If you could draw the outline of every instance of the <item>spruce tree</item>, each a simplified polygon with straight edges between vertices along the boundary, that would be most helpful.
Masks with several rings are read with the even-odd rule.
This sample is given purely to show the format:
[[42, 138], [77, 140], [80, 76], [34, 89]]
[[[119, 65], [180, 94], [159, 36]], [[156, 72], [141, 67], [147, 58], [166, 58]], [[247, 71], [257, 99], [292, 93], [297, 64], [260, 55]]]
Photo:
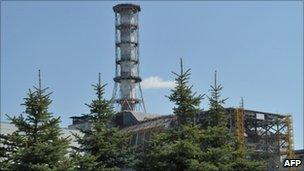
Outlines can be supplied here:
[[220, 170], [227, 171], [241, 170], [248, 171], [256, 171], [265, 169], [263, 163], [257, 161], [251, 160], [246, 150], [241, 149], [240, 143], [233, 135], [229, 133], [227, 117], [223, 105], [226, 99], [221, 99], [221, 94], [222, 86], [217, 84], [215, 80], [215, 86], [211, 86], [211, 96], [209, 97], [210, 107], [208, 112], [210, 123], [205, 127], [199, 126], [193, 122], [193, 117], [196, 116], [199, 109], [199, 104], [202, 96], [195, 96], [195, 93], [191, 93], [191, 87], [187, 85], [190, 73], [188, 70], [184, 72], [181, 64], [181, 74], [177, 74], [176, 82], [177, 86], [172, 90], [172, 94], [168, 98], [177, 105], [174, 108], [174, 114], [176, 115], [178, 123], [173, 126], [174, 127], [161, 133], [156, 133], [149, 142], [147, 146], [138, 156], [138, 160], [140, 161], [137, 166], [137, 170], [191, 170], [216, 171]]
[[200, 142], [202, 141], [203, 133], [201, 129], [196, 124], [196, 117], [199, 111], [199, 106], [203, 95], [196, 95], [196, 93], [192, 93], [192, 86], [188, 85], [190, 73], [190, 69], [184, 71], [182, 60], [180, 62], [181, 66], [180, 73], [172, 72], [176, 76], [175, 80], [176, 86], [172, 91], [171, 89], [172, 94], [168, 97], [170, 101], [174, 103], [173, 113], [177, 119], [177, 123], [170, 129], [158, 134], [153, 135], [151, 140], [138, 157], [139, 162], [137, 166], [137, 170], [198, 170], [201, 168], [202, 156], [201, 146]]
[[1, 157], [1, 169], [6, 170], [18, 170], [26, 171], [37, 170], [41, 171], [48, 170], [69, 170], [66, 156], [69, 143], [69, 139], [60, 137], [62, 134], [59, 126], [60, 118], [54, 118], [52, 113], [48, 111], [49, 106], [52, 102], [50, 98], [51, 93], [47, 93], [47, 88], [41, 88], [40, 69], [39, 71], [39, 86], [34, 88], [33, 90], [30, 89], [22, 105], [26, 107], [24, 113], [13, 117], [7, 116], [11, 123], [18, 129], [11, 134], [1, 135], [2, 152]]
[[104, 91], [106, 84], [102, 86], [100, 79], [100, 73], [99, 75], [99, 82], [93, 86], [96, 93], [97, 98], [93, 100], [90, 104], [85, 104], [89, 107], [90, 113], [86, 115], [89, 116], [91, 123], [91, 129], [87, 130], [80, 130], [83, 134], [83, 136], [75, 134], [77, 140], [80, 145], [73, 154], [75, 163], [75, 170], [84, 170], [88, 171], [92, 170], [117, 170], [120, 168], [128, 167], [132, 160], [131, 150], [129, 146], [129, 134], [122, 132], [117, 128], [113, 122], [114, 117], [115, 113], [111, 105], [111, 101], [104, 98]]
[[154, 135], [145, 148], [139, 153], [138, 158], [139, 162], [137, 165], [137, 170], [166, 170], [170, 171], [193, 170], [199, 170], [202, 166], [202, 153], [200, 143], [202, 141], [203, 133], [197, 125], [186, 124], [188, 125], [179, 125], [179, 126]]
[[263, 163], [250, 159], [245, 147], [240, 145], [243, 142], [237, 141], [239, 140], [230, 133], [227, 125], [228, 121], [227, 114], [223, 105], [227, 99], [221, 99], [221, 92], [223, 88], [222, 86], [217, 84], [217, 77], [215, 71], [215, 81], [213, 87], [211, 84], [211, 95], [212, 96], [208, 97], [210, 107], [208, 113], [209, 117], [208, 118], [209, 122], [205, 131], [202, 139], [203, 139], [201, 147], [203, 152], [202, 157], [203, 163], [203, 170], [230, 170], [232, 171], [237, 170], [244, 171], [265, 170]]
[[198, 114], [200, 110], [199, 106], [203, 97], [203, 95], [196, 95], [196, 93], [192, 93], [192, 87], [194, 86], [189, 86], [188, 84], [189, 78], [191, 74], [189, 69], [188, 68], [185, 72], [183, 66], [182, 59], [180, 59], [180, 73], [172, 72], [176, 76], [175, 80], [176, 86], [175, 88], [171, 90], [171, 94], [172, 95], [168, 96], [169, 100], [175, 104], [175, 106], [173, 109], [173, 114], [177, 116], [178, 124], [183, 124], [190, 123], [195, 124], [197, 119], [196, 117]]
[[226, 126], [228, 122], [227, 119], [228, 119], [226, 115], [225, 110], [223, 106], [228, 98], [224, 99], [221, 99], [221, 92], [223, 88], [223, 87], [220, 83], [218, 86], [217, 81], [217, 71], [215, 71], [215, 76], [214, 85], [210, 85], [211, 89], [210, 90], [211, 94], [210, 98], [208, 95], [209, 103], [209, 110], [208, 112], [210, 117], [209, 120], [210, 121], [208, 125], [211, 126]]

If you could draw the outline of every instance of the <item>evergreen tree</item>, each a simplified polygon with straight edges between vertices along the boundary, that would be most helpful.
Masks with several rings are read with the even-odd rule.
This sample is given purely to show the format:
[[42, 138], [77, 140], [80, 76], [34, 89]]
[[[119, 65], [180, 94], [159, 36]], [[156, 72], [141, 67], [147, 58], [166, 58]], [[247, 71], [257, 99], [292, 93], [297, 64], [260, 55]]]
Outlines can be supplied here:
[[208, 125], [209, 126], [221, 126], [226, 127], [227, 123], [228, 123], [226, 114], [223, 105], [228, 98], [224, 99], [221, 99], [221, 92], [223, 88], [221, 84], [218, 85], [217, 82], [217, 74], [215, 70], [215, 75], [214, 86], [210, 85], [211, 89], [210, 90], [211, 94], [210, 98], [208, 95], [209, 103], [209, 110], [208, 112], [210, 116], [209, 121], [210, 121]]
[[198, 126], [190, 124], [185, 125], [180, 125], [174, 128], [158, 134], [154, 135], [145, 148], [139, 154], [138, 158], [139, 162], [137, 166], [137, 170], [166, 170], [170, 171], [193, 170], [199, 170], [202, 166], [202, 153], [200, 143], [202, 141], [203, 133]]
[[90, 109], [90, 114], [86, 115], [90, 117], [91, 125], [91, 129], [87, 130], [80, 130], [83, 134], [83, 136], [75, 135], [80, 146], [79, 149], [75, 147], [76, 151], [73, 155], [76, 166], [76, 170], [87, 170], [85, 171], [94, 170], [118, 170], [119, 168], [128, 167], [132, 160], [131, 150], [129, 146], [129, 134], [122, 132], [114, 125], [113, 121], [115, 113], [111, 105], [111, 101], [107, 100], [103, 97], [104, 95], [104, 89], [106, 85], [102, 85], [100, 81], [100, 73], [99, 75], [99, 82], [93, 86], [96, 93], [97, 98], [87, 105]]
[[51, 104], [50, 93], [45, 92], [48, 88], [41, 89], [40, 70], [39, 71], [39, 84], [38, 88], [34, 86], [34, 90], [29, 90], [26, 98], [24, 98], [25, 102], [22, 104], [26, 108], [24, 113], [19, 116], [9, 117], [8, 118], [13, 125], [18, 129], [11, 134], [1, 135], [0, 144], [2, 144], [1, 153], [1, 169], [6, 170], [17, 170], [28, 171], [35, 170], [39, 171], [52, 170], [69, 170], [66, 156], [69, 143], [68, 138], [60, 138], [61, 133], [59, 125], [60, 121], [60, 118], [54, 118], [52, 113], [48, 112], [49, 105]]
[[174, 72], [172, 73], [176, 76], [175, 80], [176, 86], [175, 88], [171, 90], [171, 95], [167, 98], [176, 105], [173, 109], [173, 113], [177, 116], [178, 123], [181, 124], [191, 123], [194, 124], [196, 123], [196, 117], [200, 110], [199, 106], [204, 95], [200, 95], [196, 96], [196, 93], [192, 93], [192, 87], [194, 86], [189, 86], [188, 83], [190, 75], [190, 69], [184, 70], [183, 66], [182, 59], [180, 59], [180, 72], [179, 74]]
[[211, 86], [211, 96], [209, 97], [210, 107], [208, 112], [210, 123], [205, 127], [200, 127], [192, 122], [194, 118], [199, 110], [199, 104], [202, 96], [195, 96], [195, 93], [191, 93], [191, 87], [187, 85], [190, 73], [189, 70], [183, 73], [183, 68], [181, 64], [181, 74], [177, 74], [176, 83], [177, 85], [169, 97], [170, 101], [175, 102], [174, 113], [177, 118], [178, 123], [173, 128], [154, 135], [144, 150], [139, 153], [138, 160], [140, 161], [137, 166], [137, 170], [188, 170], [219, 171], [232, 171], [236, 170], [251, 171], [265, 170], [264, 164], [250, 159], [248, 154], [245, 149], [242, 149], [241, 143], [234, 136], [229, 133], [227, 117], [223, 105], [226, 99], [221, 99], [221, 94], [222, 86], [217, 84], [215, 80], [215, 86]]
[[173, 72], [175, 76], [176, 87], [171, 92], [173, 93], [167, 98], [176, 105], [173, 109], [173, 112], [177, 119], [177, 124], [172, 128], [161, 133], [153, 135], [151, 140], [138, 157], [139, 162], [137, 166], [138, 170], [198, 170], [203, 166], [201, 166], [202, 159], [201, 161], [202, 154], [200, 141], [202, 141], [203, 133], [201, 129], [195, 124], [196, 117], [199, 111], [199, 107], [202, 95], [196, 96], [196, 93], [192, 93], [192, 86], [188, 86], [188, 82], [190, 74], [190, 68], [184, 72], [183, 64], [181, 59], [181, 69], [179, 74]]
[[232, 170], [230, 171], [239, 170], [245, 171], [264, 170], [265, 168], [262, 162], [255, 161], [250, 159], [248, 154], [244, 146], [242, 146], [240, 141], [230, 133], [227, 124], [228, 122], [225, 110], [223, 106], [226, 99], [221, 99], [221, 90], [224, 88], [220, 85], [217, 85], [216, 72], [215, 73], [215, 81], [214, 86], [211, 86], [211, 95], [212, 96], [208, 97], [210, 107], [208, 112], [209, 118], [209, 123], [206, 130], [204, 132], [203, 139], [201, 147], [203, 152], [202, 157], [204, 170]]

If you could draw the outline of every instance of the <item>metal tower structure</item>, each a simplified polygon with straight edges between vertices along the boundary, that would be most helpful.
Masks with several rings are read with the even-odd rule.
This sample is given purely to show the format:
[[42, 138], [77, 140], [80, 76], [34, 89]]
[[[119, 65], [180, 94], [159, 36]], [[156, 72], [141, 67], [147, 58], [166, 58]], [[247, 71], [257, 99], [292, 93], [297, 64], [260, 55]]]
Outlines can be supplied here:
[[132, 4], [119, 4], [115, 6], [114, 5], [113, 9], [115, 13], [115, 42], [116, 70], [114, 79], [115, 83], [113, 91], [112, 99], [115, 106], [118, 111], [141, 111], [146, 112], [140, 83], [141, 79], [139, 75], [139, 45], [138, 41], [139, 37], [138, 18], [138, 13], [141, 11], [140, 6]]
[[244, 102], [243, 97], [241, 98], [240, 107], [236, 108], [235, 109], [235, 129], [234, 127], [235, 131], [235, 135], [236, 137], [240, 142], [241, 147], [244, 147], [245, 143], [245, 133], [244, 118], [245, 116], [244, 111], [245, 113], [244, 108]]
[[245, 140], [245, 136], [244, 119], [244, 108], [240, 107], [241, 108], [236, 108], [235, 111], [235, 134], [238, 140], [240, 141], [241, 145], [244, 145]]

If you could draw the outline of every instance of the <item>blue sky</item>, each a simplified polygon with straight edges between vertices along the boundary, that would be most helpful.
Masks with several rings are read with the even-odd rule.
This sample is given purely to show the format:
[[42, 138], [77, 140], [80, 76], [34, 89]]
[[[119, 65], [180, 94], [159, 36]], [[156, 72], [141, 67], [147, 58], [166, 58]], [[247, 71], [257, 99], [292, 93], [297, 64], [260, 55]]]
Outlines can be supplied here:
[[[140, 16], [140, 74], [143, 79], [156, 77], [168, 82], [174, 79], [170, 71], [177, 71], [179, 66], [179, 58], [183, 57], [185, 66], [192, 68], [192, 73], [190, 83], [194, 85], [194, 90], [200, 93], [208, 93], [209, 87], [212, 83], [214, 70], [218, 70], [219, 82], [224, 86], [223, 97], [229, 97], [225, 107], [239, 106], [240, 98], [244, 96], [245, 108], [255, 110], [292, 115], [294, 120], [295, 149], [303, 148], [303, 9], [303, 3], [298, 2], [164, 2], [136, 2], [142, 9]], [[60, 116], [64, 127], [71, 123], [69, 117], [88, 112], [88, 108], [83, 104], [90, 102], [94, 95], [91, 84], [97, 82], [98, 72], [101, 72], [102, 80], [109, 84], [106, 88], [106, 97], [110, 99], [113, 87], [114, 65], [114, 14], [111, 7], [118, 2], [67, 2], [7, 2], [1, 2], [1, 107], [2, 121], [7, 120], [2, 114], [17, 115], [24, 111], [24, 107], [20, 106], [29, 88], [37, 84], [38, 69], [42, 70], [43, 86], [51, 87], [53, 102], [50, 109], [56, 116]], [[172, 105], [165, 96], [170, 94], [169, 89], [163, 88], [143, 89], [146, 105], [148, 113], [168, 114], [172, 113]], [[206, 109], [209, 104], [205, 99], [201, 106]]]

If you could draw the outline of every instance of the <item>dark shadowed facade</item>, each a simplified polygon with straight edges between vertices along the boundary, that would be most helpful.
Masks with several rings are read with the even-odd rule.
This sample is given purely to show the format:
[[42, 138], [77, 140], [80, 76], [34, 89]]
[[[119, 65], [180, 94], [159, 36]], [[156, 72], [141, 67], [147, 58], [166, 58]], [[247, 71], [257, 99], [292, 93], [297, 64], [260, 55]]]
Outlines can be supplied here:
[[[246, 146], [253, 151], [252, 157], [258, 159], [266, 160], [269, 170], [278, 170], [283, 159], [289, 155], [293, 155], [292, 132], [291, 117], [289, 116], [251, 110], [244, 110], [240, 113], [238, 113], [239, 108], [226, 108], [226, 111], [228, 118], [230, 133], [244, 139]], [[115, 119], [116, 125], [122, 129], [120, 130], [132, 133], [132, 138], [130, 139], [130, 143], [135, 146], [145, 145], [145, 144], [150, 138], [152, 134], [164, 131], [173, 127], [176, 122], [176, 116], [172, 115], [154, 115], [133, 111], [127, 111], [123, 112], [118, 112]], [[71, 128], [88, 128], [88, 120], [84, 117], [82, 122], [81, 117], [73, 117], [73, 124], [68, 127]], [[208, 111], [202, 111], [197, 118], [197, 124], [202, 125], [209, 122], [209, 115]], [[243, 117], [238, 116], [243, 114]], [[241, 132], [241, 134], [237, 133]]]

